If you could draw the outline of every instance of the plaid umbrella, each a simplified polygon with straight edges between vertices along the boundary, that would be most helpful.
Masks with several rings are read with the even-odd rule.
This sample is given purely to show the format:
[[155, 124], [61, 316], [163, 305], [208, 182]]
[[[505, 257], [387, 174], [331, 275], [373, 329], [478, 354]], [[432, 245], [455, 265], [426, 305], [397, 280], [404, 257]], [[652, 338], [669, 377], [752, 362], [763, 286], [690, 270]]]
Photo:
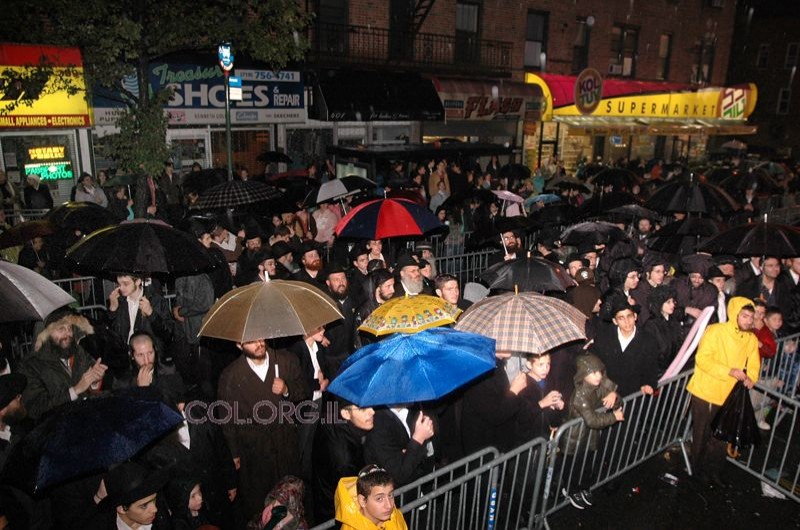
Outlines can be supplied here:
[[235, 180], [220, 184], [209, 189], [203, 193], [196, 204], [191, 207], [195, 209], [202, 209], [225, 208], [239, 206], [277, 198], [281, 196], [280, 191], [273, 187], [261, 182]]
[[379, 336], [395, 333], [415, 333], [429, 328], [447, 325], [455, 323], [457, 316], [461, 313], [460, 309], [438, 297], [420, 294], [415, 296], [407, 296], [395, 298], [386, 302], [373, 311], [358, 329]]
[[542, 353], [569, 342], [585, 338], [584, 330], [586, 318], [578, 309], [558, 299], [528, 292], [516, 294], [512, 293], [488, 298], [472, 306], [460, 319], [454, 329], [480, 334], [495, 339], [497, 351], [504, 351], [522, 353]]

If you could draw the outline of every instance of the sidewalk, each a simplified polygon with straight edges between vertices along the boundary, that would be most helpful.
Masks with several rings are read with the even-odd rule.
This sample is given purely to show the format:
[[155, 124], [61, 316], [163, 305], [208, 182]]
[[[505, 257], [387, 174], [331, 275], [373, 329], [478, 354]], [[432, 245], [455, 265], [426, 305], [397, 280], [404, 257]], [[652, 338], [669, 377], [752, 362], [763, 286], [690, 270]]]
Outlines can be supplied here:
[[[722, 490], [700, 486], [685, 473], [681, 453], [670, 453], [667, 460], [662, 454], [616, 480], [607, 486], [594, 492], [594, 506], [581, 511], [570, 506], [563, 508], [547, 520], [552, 530], [583, 529], [602, 529], [649, 530], [672, 529], [690, 530], [697, 529], [733, 530], [776, 529], [800, 529], [800, 505], [792, 500], [782, 500], [763, 497], [759, 480], [731, 464], [727, 464], [723, 478], [727, 483], [736, 485]], [[657, 477], [666, 471], [681, 479], [677, 486], [671, 486]]]

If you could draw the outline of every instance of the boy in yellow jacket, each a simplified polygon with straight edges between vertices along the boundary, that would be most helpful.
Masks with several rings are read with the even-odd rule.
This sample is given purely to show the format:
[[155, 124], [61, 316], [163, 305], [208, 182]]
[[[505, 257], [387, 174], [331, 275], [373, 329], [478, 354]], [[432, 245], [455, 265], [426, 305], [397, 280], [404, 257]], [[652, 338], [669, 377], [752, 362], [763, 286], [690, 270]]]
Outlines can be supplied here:
[[760, 361], [757, 338], [753, 332], [755, 309], [751, 300], [743, 297], [733, 297], [727, 304], [728, 322], [710, 325], [701, 339], [695, 361], [695, 371], [686, 389], [692, 394], [691, 407], [693, 425], [692, 462], [694, 473], [702, 482], [721, 487], [726, 487], [719, 474], [725, 463], [725, 443], [712, 437], [711, 423], [717, 412], [732, 390], [738, 379], [750, 390], [757, 380], [760, 370]]
[[395, 506], [393, 493], [394, 485], [392, 477], [383, 469], [376, 465], [368, 465], [359, 472], [358, 477], [345, 477], [340, 479], [335, 494], [335, 508], [336, 520], [340, 522], [342, 530], [407, 530], [407, 526], [399, 509]]

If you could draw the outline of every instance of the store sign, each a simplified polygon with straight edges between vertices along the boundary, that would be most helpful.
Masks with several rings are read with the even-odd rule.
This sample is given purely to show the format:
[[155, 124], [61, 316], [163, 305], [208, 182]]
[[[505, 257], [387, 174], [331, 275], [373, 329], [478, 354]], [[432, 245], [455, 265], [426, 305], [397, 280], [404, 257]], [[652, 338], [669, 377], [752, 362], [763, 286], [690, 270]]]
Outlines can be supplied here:
[[600, 104], [602, 97], [603, 80], [599, 72], [595, 69], [591, 68], [587, 68], [580, 73], [576, 79], [574, 87], [574, 99], [576, 107], [581, 114], [591, 114], [597, 109]]
[[37, 175], [42, 180], [72, 180], [74, 176], [71, 161], [59, 161], [55, 162], [25, 164], [24, 167], [25, 176]]
[[[36, 95], [21, 92], [18, 84], [12, 83], [0, 89], [0, 129], [41, 129], [91, 127], [92, 121], [90, 109], [85, 97], [85, 87], [83, 70], [80, 52], [77, 48], [64, 48], [48, 46], [29, 46], [0, 44], [1, 69], [6, 77], [18, 72], [21, 76], [27, 74], [41, 62], [53, 66], [54, 76], [62, 76], [61, 81], [68, 81], [78, 92], [71, 96], [66, 90], [57, 90], [52, 86], [60, 80], [49, 79], [43, 87], [38, 87]], [[7, 103], [18, 101], [17, 105], [11, 110], [7, 110]], [[23, 102], [23, 98], [30, 98], [34, 101], [29, 105]]]
[[436, 79], [435, 85], [445, 111], [446, 119], [467, 120], [498, 120], [515, 121], [521, 119], [528, 121], [538, 121], [541, 115], [542, 107], [542, 99], [532, 86], [515, 83], [507, 83], [502, 86], [490, 86], [486, 83], [454, 80]]
[[65, 146], [50, 146], [46, 147], [34, 147], [28, 149], [28, 157], [32, 160], [59, 160], [65, 158]]
[[[152, 63], [149, 72], [150, 84], [154, 92], [168, 86], [173, 89], [173, 95], [165, 108], [170, 125], [225, 125], [225, 77], [219, 65], [201, 65], [185, 63], [162, 63]], [[305, 122], [307, 115], [304, 96], [305, 88], [300, 71], [278, 71], [236, 68], [236, 75], [241, 81], [241, 101], [231, 102], [231, 121], [233, 125], [273, 123], [288, 123]], [[112, 103], [111, 98], [95, 99], [95, 114], [98, 124], [113, 125], [122, 111], [120, 107]]]

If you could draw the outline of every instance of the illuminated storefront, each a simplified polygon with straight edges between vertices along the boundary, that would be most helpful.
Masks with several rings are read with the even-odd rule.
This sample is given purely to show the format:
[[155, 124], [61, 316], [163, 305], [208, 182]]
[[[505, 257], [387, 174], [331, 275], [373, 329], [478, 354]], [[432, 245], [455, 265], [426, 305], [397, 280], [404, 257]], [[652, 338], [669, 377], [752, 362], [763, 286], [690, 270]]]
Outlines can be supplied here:
[[[0, 166], [7, 174], [11, 182], [21, 190], [27, 176], [35, 175], [47, 182], [56, 204], [67, 201], [76, 176], [83, 171], [91, 171], [89, 133], [93, 120], [91, 109], [85, 98], [85, 87], [81, 55], [77, 48], [1, 44], [0, 49], [0, 70], [7, 72], [19, 72], [20, 78], [7, 85], [0, 99]], [[45, 84], [37, 84], [26, 75], [41, 65], [52, 69], [52, 75]]]
[[539, 165], [555, 153], [569, 169], [574, 169], [581, 158], [611, 161], [626, 157], [647, 159], [660, 158], [669, 161], [685, 158], [689, 160], [699, 159], [705, 154], [708, 137], [715, 135], [746, 135], [755, 133], [756, 127], [745, 122], [756, 106], [757, 92], [755, 84], [731, 87], [694, 88], [685, 84], [614, 79], [604, 79], [596, 70], [588, 69], [577, 76], [526, 73], [526, 83], [541, 87], [546, 103], [538, 130], [532, 130], [525, 140], [525, 161], [529, 166]]

